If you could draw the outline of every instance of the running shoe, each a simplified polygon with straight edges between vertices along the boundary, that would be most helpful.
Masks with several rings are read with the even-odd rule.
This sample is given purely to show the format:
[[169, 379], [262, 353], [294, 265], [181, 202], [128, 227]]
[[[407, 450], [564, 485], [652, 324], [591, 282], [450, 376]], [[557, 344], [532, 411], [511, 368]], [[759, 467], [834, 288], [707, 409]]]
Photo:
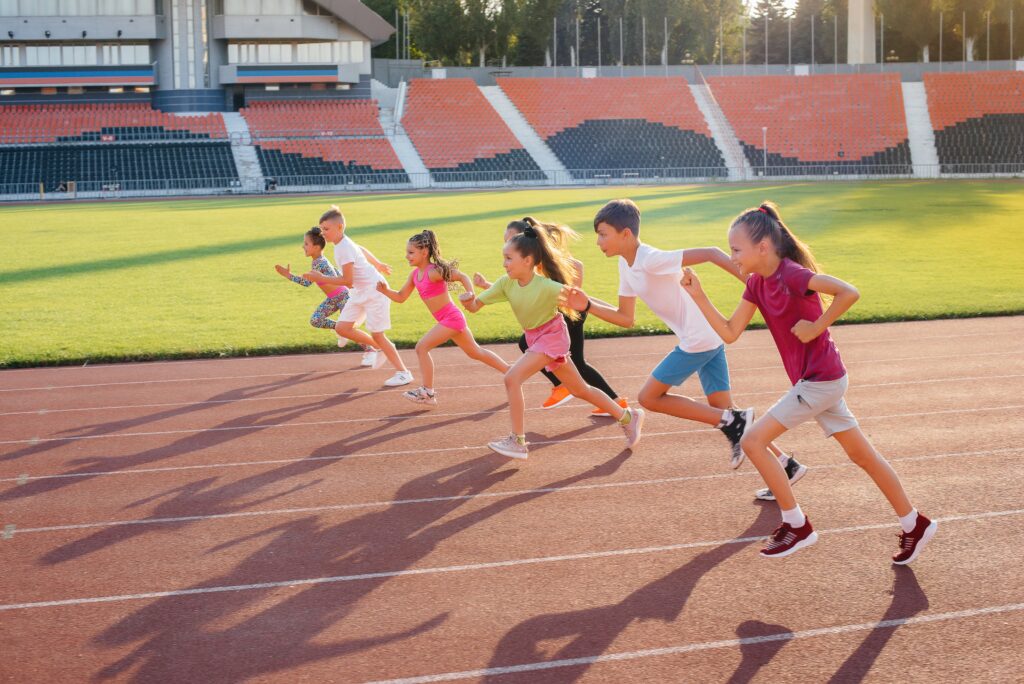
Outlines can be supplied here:
[[510, 458], [521, 459], [528, 459], [528, 447], [526, 443], [520, 443], [515, 435], [511, 433], [504, 438], [488, 443], [489, 448], [499, 454]]
[[631, 414], [631, 421], [627, 424], [618, 423], [625, 433], [627, 448], [632, 450], [639, 441], [640, 442], [643, 423], [645, 418], [645, 413], [642, 409], [636, 408], [629, 408], [625, 409]]
[[[790, 484], [793, 485], [801, 479], [806, 473], [808, 468], [795, 460], [794, 456], [789, 456], [788, 462], [784, 468]], [[769, 488], [765, 487], [755, 492], [755, 498], [764, 501], [775, 501], [775, 497]]]
[[[590, 415], [593, 417], [612, 417], [609, 413], [600, 408], [596, 407], [592, 410]], [[624, 409], [629, 408], [628, 404], [625, 398], [621, 397], [615, 400], [618, 405]]]
[[[362, 356], [360, 366], [363, 367], [372, 367], [375, 361], [379, 354], [376, 350], [371, 349], [364, 352]], [[340, 339], [339, 340], [339, 346], [343, 346]]]
[[395, 387], [405, 385], [411, 383], [413, 379], [411, 372], [407, 371], [397, 371], [391, 378], [384, 382], [384, 385], [390, 387]]
[[730, 465], [733, 469], [737, 469], [745, 459], [745, 455], [740, 445], [741, 439], [754, 420], [754, 408], [746, 409], [728, 409], [732, 415], [732, 421], [727, 424], [719, 423], [717, 428], [723, 432], [731, 444], [731, 454]]
[[760, 556], [768, 558], [779, 558], [787, 556], [803, 548], [814, 544], [818, 540], [818, 536], [808, 519], [804, 524], [801, 528], [793, 528], [789, 523], [783, 523], [773, 533], [769, 539], [769, 543], [760, 551]]
[[567, 389], [560, 385], [553, 388], [548, 398], [543, 402], [542, 407], [544, 409], [551, 409], [562, 405], [569, 401], [574, 397]]
[[429, 408], [433, 408], [437, 406], [436, 394], [427, 391], [423, 386], [417, 387], [419, 388], [402, 393], [403, 398], [407, 399], [412, 402]]
[[918, 515], [914, 529], [908, 533], [904, 532], [899, 535], [900, 539], [899, 545], [900, 549], [893, 557], [893, 563], [899, 565], [906, 565], [914, 561], [934, 535], [937, 529], [937, 523], [918, 513]]

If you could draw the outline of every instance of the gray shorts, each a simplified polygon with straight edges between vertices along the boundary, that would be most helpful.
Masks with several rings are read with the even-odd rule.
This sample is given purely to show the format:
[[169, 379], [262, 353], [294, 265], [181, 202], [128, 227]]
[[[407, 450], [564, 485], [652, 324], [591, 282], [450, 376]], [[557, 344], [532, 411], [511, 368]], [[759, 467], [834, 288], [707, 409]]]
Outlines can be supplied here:
[[848, 407], [844, 398], [848, 385], [848, 378], [845, 374], [842, 378], [833, 381], [819, 382], [801, 380], [769, 409], [767, 413], [789, 430], [813, 418], [820, 425], [826, 436], [830, 437], [836, 433], [858, 427], [858, 422]]

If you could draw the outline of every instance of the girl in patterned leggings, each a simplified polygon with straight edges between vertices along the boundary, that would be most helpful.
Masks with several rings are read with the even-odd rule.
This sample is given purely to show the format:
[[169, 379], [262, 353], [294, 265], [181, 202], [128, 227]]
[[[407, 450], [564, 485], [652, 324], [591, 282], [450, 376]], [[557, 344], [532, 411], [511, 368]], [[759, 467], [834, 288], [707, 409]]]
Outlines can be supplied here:
[[[313, 327], [327, 329], [334, 331], [336, 322], [328, 317], [342, 310], [349, 297], [348, 287], [343, 286], [333, 288], [327, 285], [317, 284], [326, 296], [310, 317], [310, 323]], [[312, 258], [311, 270], [316, 271], [330, 277], [337, 277], [338, 273], [332, 264], [321, 253], [326, 244], [319, 227], [313, 227], [304, 234], [303, 248], [305, 255]], [[304, 287], [309, 287], [312, 282], [290, 272], [290, 265], [283, 266], [279, 264], [274, 267], [280, 275]], [[338, 335], [338, 346], [343, 348], [348, 341]]]

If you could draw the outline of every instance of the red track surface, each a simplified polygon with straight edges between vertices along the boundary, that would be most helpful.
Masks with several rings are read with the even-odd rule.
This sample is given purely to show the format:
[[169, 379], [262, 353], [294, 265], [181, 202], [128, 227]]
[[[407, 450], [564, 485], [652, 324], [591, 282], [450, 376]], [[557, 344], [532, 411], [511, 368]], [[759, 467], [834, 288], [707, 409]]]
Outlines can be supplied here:
[[[441, 407], [425, 413], [378, 384], [390, 373], [356, 368], [358, 356], [346, 354], [10, 371], [0, 374], [0, 551], [1, 681], [284, 682], [444, 681], [455, 679], [502, 682], [1021, 681], [1019, 645], [1024, 639], [1024, 401], [1018, 393], [1024, 373], [1024, 317], [843, 327], [834, 331], [852, 377], [848, 401], [877, 447], [892, 460], [918, 508], [941, 522], [937, 537], [912, 567], [895, 569], [889, 562], [899, 528], [893, 514], [869, 480], [813, 425], [803, 425], [781, 441], [812, 468], [796, 493], [821, 534], [819, 545], [784, 560], [761, 560], [755, 550], [779, 520], [776, 505], [753, 502], [752, 491], [763, 485], [750, 465], [731, 472], [722, 435], [696, 424], [652, 414], [637, 453], [622, 452], [620, 431], [576, 403], [551, 411], [530, 410], [527, 425], [534, 446], [528, 462], [510, 462], [481, 446], [509, 430], [499, 375], [448, 347], [435, 353]], [[788, 387], [778, 356], [766, 332], [754, 332], [728, 351], [737, 401], [764, 410]], [[634, 396], [648, 373], [672, 344], [670, 336], [589, 341], [589, 358], [623, 395]], [[540, 377], [527, 388], [528, 405], [537, 406], [547, 389]], [[519, 353], [507, 345], [497, 350], [509, 360]]]

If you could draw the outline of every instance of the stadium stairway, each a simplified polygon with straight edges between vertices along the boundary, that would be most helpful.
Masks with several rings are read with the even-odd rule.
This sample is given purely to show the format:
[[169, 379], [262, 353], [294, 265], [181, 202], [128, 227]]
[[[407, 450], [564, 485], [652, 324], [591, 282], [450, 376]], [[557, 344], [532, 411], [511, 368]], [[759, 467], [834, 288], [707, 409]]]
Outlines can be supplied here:
[[519, 141], [534, 160], [540, 169], [544, 171], [550, 183], [557, 183], [560, 176], [563, 180], [569, 178], [566, 168], [530, 125], [508, 97], [499, 86], [483, 86], [479, 89]]
[[252, 143], [250, 132], [245, 118], [238, 112], [226, 112], [222, 114], [231, 142], [231, 150], [242, 187], [244, 192], [259, 193], [265, 188], [265, 180], [256, 150]]
[[740, 180], [751, 175], [751, 167], [744, 154], [736, 135], [706, 83], [689, 86], [696, 102], [708, 125], [714, 140], [727, 166], [730, 180]]
[[[381, 106], [379, 120], [388, 140], [395, 152], [414, 188], [422, 188], [429, 186], [429, 171], [404, 130], [394, 118], [394, 109]], [[401, 89], [400, 93], [404, 95], [405, 89]], [[398, 103], [396, 98], [396, 108]]]
[[935, 142], [934, 132], [928, 107], [927, 94], [923, 82], [902, 82], [903, 97], [914, 178], [937, 178], [939, 174], [939, 160]]

